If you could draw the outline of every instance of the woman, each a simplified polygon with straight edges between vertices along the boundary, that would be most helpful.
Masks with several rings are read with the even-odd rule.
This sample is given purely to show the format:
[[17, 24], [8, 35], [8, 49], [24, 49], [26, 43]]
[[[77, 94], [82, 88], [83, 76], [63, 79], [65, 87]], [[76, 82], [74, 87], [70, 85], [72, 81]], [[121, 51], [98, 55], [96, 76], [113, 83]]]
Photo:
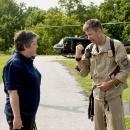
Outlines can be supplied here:
[[16, 50], [12, 57], [9, 59], [5, 66], [3, 70], [3, 74], [4, 90], [6, 94], [6, 102], [4, 112], [5, 112], [7, 121], [9, 125], [10, 130], [14, 129], [27, 130], [33, 130], [36, 125], [35, 124], [35, 118], [37, 110], [39, 105], [40, 97], [40, 91], [41, 75], [39, 71], [34, 67], [33, 62], [34, 58], [31, 58], [35, 56], [36, 56], [36, 52], [38, 47], [37, 42], [37, 38], [38, 40], [39, 36], [33, 32], [25, 30], [24, 30], [17, 32], [14, 37], [14, 42], [15, 50]]

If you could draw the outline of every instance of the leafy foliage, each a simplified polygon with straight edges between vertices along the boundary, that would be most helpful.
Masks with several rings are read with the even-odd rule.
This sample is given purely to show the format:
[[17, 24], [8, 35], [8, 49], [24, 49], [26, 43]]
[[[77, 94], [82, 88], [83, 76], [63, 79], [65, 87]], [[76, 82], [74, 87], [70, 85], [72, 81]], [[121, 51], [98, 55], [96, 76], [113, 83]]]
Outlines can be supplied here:
[[[46, 11], [38, 8], [39, 7], [29, 7], [27, 8], [25, 3], [23, 3], [23, 2], [18, 5], [15, 0], [0, 0], [0, 18], [1, 16], [0, 23], [0, 50], [6, 52], [10, 52], [10, 48], [14, 47], [13, 46], [13, 37], [15, 32], [24, 29], [28, 30], [32, 30], [37, 33], [40, 37], [39, 41], [38, 42], [39, 45], [38, 54], [54, 54], [53, 49], [53, 45], [59, 42], [61, 38], [65, 37], [66, 36], [73, 36], [77, 35], [79, 36], [83, 34], [82, 27], [82, 26], [88, 19], [93, 18], [99, 18], [102, 23], [115, 22], [115, 23], [120, 22], [129, 22], [130, 20], [130, 1], [128, 0], [106, 0], [98, 6], [91, 2], [90, 5], [84, 5], [81, 0], [59, 0], [59, 7], [56, 7], [52, 8], [52, 7]], [[113, 25], [109, 24], [107, 25], [103, 25], [105, 34], [114, 38], [118, 39], [122, 41], [127, 40], [125, 41], [130, 40], [130, 24], [115, 24]], [[78, 26], [72, 26], [74, 25], [80, 25]]]

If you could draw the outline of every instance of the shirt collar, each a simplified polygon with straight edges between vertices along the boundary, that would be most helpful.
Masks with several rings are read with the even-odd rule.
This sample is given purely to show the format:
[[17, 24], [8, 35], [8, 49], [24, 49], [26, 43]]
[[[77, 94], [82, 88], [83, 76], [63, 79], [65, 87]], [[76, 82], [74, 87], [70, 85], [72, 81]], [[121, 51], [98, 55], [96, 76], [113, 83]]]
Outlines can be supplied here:
[[96, 54], [95, 55], [100, 53], [107, 52], [108, 52], [108, 51], [110, 44], [110, 38], [108, 37], [106, 37], [106, 41], [105, 42], [102, 46], [102, 47], [98, 53], [97, 50], [97, 45], [95, 43], [92, 50], [92, 54]]
[[16, 52], [15, 54], [14, 52], [14, 57], [18, 58], [27, 63], [33, 63], [33, 59], [31, 58], [32, 57], [28, 58], [20, 53], [21, 52]]

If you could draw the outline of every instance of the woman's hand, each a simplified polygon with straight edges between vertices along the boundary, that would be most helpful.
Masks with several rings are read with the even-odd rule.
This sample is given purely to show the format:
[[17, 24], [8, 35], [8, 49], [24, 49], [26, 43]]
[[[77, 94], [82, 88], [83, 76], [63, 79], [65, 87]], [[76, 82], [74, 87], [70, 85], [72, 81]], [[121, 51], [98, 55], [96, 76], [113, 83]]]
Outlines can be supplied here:
[[13, 128], [14, 130], [17, 129], [19, 130], [23, 127], [21, 118], [19, 117], [14, 117], [13, 124]]

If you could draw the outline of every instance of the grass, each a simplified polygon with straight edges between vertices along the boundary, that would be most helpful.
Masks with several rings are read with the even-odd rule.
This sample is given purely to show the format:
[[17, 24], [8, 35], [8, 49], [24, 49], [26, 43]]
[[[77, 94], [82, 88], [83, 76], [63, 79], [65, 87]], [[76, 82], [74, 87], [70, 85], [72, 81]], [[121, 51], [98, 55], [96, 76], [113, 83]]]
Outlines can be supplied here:
[[130, 117], [125, 117], [126, 130], [130, 130]]
[[0, 84], [2, 81], [2, 72], [3, 68], [7, 61], [11, 56], [4, 55], [0, 55]]

